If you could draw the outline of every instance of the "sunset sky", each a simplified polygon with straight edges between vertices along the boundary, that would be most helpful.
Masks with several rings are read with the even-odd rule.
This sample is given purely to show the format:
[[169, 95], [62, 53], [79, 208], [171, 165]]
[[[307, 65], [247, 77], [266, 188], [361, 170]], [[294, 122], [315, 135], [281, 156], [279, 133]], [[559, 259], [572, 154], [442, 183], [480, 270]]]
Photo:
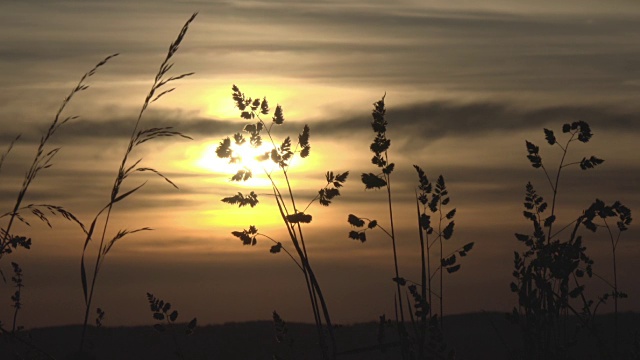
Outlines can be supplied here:
[[[200, 324], [269, 319], [274, 309], [287, 321], [313, 321], [301, 272], [285, 254], [269, 254], [270, 241], [259, 237], [257, 246], [245, 246], [230, 233], [253, 226], [288, 246], [287, 235], [274, 203], [264, 195], [256, 208], [239, 208], [219, 201], [238, 192], [270, 193], [263, 177], [241, 184], [229, 182], [234, 169], [215, 157], [216, 144], [244, 127], [230, 94], [234, 83], [249, 97], [267, 98], [272, 108], [282, 105], [286, 122], [275, 130], [277, 139], [296, 138], [306, 123], [311, 128], [311, 156], [293, 161], [290, 175], [297, 200], [306, 204], [325, 183], [325, 171], [351, 172], [341, 195], [328, 209], [316, 203], [308, 211], [315, 219], [305, 229], [310, 258], [325, 294], [335, 323], [374, 321], [382, 314], [393, 315], [393, 261], [390, 240], [381, 232], [371, 231], [365, 244], [349, 239], [348, 213], [375, 219], [387, 227], [385, 191], [365, 190], [359, 174], [378, 170], [371, 162], [371, 105], [386, 93], [390, 161], [397, 163], [393, 178], [393, 204], [398, 228], [400, 275], [419, 280], [419, 244], [416, 232], [414, 190], [418, 183], [412, 164], [420, 165], [432, 181], [442, 173], [457, 211], [455, 236], [445, 244], [452, 250], [472, 240], [476, 244], [458, 272], [445, 277], [445, 315], [485, 310], [509, 311], [518, 301], [509, 289], [514, 251], [524, 250], [513, 234], [530, 232], [530, 223], [522, 217], [525, 184], [530, 180], [548, 201], [552, 194], [542, 170], [532, 168], [526, 157], [525, 139], [540, 146], [544, 161], [555, 170], [561, 149], [547, 145], [542, 128], [554, 129], [560, 140], [562, 123], [584, 120], [590, 124], [595, 137], [588, 144], [572, 143], [568, 162], [595, 155], [606, 160], [599, 168], [583, 172], [576, 166], [566, 168], [560, 185], [559, 222], [570, 223], [597, 198], [609, 203], [619, 200], [635, 213], [640, 209], [640, 26], [638, 1], [453, 1], [217, 1], [10, 1], [0, 3], [0, 152], [19, 134], [23, 134], [7, 157], [0, 174], [0, 214], [10, 211], [39, 141], [64, 98], [84, 73], [109, 54], [120, 53], [88, 80], [90, 88], [76, 96], [64, 114], [80, 116], [59, 129], [48, 148], [61, 147], [52, 168], [40, 172], [24, 202], [63, 205], [87, 225], [106, 203], [137, 115], [170, 43], [193, 12], [199, 12], [175, 57], [171, 74], [196, 73], [175, 83], [177, 89], [149, 107], [141, 127], [173, 126], [194, 140], [171, 138], [145, 143], [132, 157], [170, 177], [179, 191], [158, 177], [141, 173], [126, 180], [127, 190], [148, 181], [139, 192], [115, 208], [110, 234], [148, 226], [155, 231], [133, 234], [116, 243], [99, 276], [94, 306], [106, 310], [105, 325], [151, 324], [145, 292], [170, 301], [187, 318], [198, 317]], [[19, 323], [27, 327], [82, 323], [84, 306], [79, 273], [83, 231], [56, 216], [52, 229], [30, 216], [31, 227], [17, 226], [13, 231], [33, 238], [33, 247], [2, 257], [0, 268], [9, 276], [13, 260], [24, 270], [24, 304]], [[630, 297], [620, 303], [623, 310], [640, 311], [640, 287], [635, 276], [640, 270], [640, 233], [635, 222], [619, 242], [619, 285]], [[587, 248], [595, 260], [594, 270], [604, 277], [611, 277], [610, 247], [603, 231], [592, 235], [584, 230]], [[10, 323], [12, 283], [0, 283], [0, 322]], [[588, 285], [594, 298], [605, 290], [596, 279]], [[93, 258], [95, 242], [88, 250]]]

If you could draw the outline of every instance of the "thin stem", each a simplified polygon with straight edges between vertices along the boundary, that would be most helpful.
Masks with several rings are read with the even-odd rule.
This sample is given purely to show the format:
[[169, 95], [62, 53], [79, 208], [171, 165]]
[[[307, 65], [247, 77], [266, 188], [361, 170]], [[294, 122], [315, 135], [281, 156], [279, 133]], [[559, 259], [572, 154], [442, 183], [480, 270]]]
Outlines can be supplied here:
[[[428, 272], [427, 274], [428, 288], [429, 306], [433, 305], [432, 299], [432, 295], [433, 293], [432, 288], [432, 284], [431, 280], [432, 276], [431, 269], [431, 257], [430, 253], [431, 247], [429, 246], [428, 239], [428, 235], [427, 233], [426, 240], [427, 244], [426, 248], [427, 252], [427, 268]], [[429, 313], [431, 320], [433, 317], [433, 313], [431, 310]], [[440, 295], [436, 295], [439, 299], [440, 299]]]
[[267, 235], [260, 233], [259, 233], [255, 235], [257, 236], [259, 235], [268, 239], [277, 245], [280, 244], [281, 248], [294, 262], [299, 269], [304, 272], [304, 270], [302, 266], [300, 264], [284, 246], [279, 242], [272, 238]]
[[108, 207], [104, 226], [101, 237], [101, 241], [98, 250], [99, 250], [97, 254], [90, 288], [89, 289], [89, 294], [88, 299], [85, 305], [85, 313], [83, 322], [83, 326], [79, 350], [82, 353], [84, 349], [84, 345], [88, 323], [89, 313], [91, 308], [92, 300], [97, 279], [101, 263], [102, 263], [105, 235], [107, 231], [107, 227], [109, 222], [112, 209], [113, 202], [111, 202]]
[[[462, 250], [462, 248], [463, 250], [465, 245], [459, 247], [458, 248], [444, 256], [441, 257], [443, 258], [447, 258]], [[431, 278], [437, 274], [439, 272], [437, 271], [442, 271], [442, 265], [439, 265], [434, 271], [432, 275], [431, 273]]]
[[88, 86], [84, 84], [84, 81], [95, 73], [97, 69], [105, 64], [112, 58], [119, 54], [113, 54], [105, 58], [82, 76], [79, 82], [63, 100], [47, 132], [42, 136], [34, 159], [29, 169], [24, 178], [22, 186], [19, 192], [5, 232], [2, 240], [0, 243], [0, 259], [2, 258], [9, 243], [11, 229], [20, 207], [30, 185], [40, 170], [50, 166], [50, 162], [59, 149], [54, 149], [43, 156], [45, 146], [47, 142], [54, 134], [59, 127], [74, 117], [69, 117], [60, 121], [61, 115], [76, 93], [86, 90]]
[[[314, 287], [312, 285], [308, 272], [309, 265], [305, 249], [301, 250], [298, 241], [298, 236], [295, 229], [291, 223], [287, 220], [287, 216], [289, 213], [284, 202], [283, 197], [272, 176], [265, 171], [265, 173], [271, 182], [273, 190], [280, 212], [282, 218], [288, 231], [293, 244], [300, 258], [302, 264], [302, 268], [311, 304], [315, 322], [318, 328], [320, 343], [323, 343], [322, 322], [319, 311]], [[290, 196], [293, 196], [290, 188]], [[295, 203], [293, 207], [295, 212]], [[301, 235], [301, 229], [299, 229]]]
[[[303, 213], [307, 211], [310, 206], [318, 199], [320, 198], [320, 193], [319, 193], [314, 196], [314, 197], [306, 206], [302, 211]], [[331, 183], [332, 182], [327, 182], [327, 183], [323, 188], [322, 190], [324, 190], [328, 188]]]
[[541, 164], [541, 168], [542, 168], [545, 175], [549, 183], [552, 190], [555, 191], [555, 187], [551, 179], [547, 170], [543, 164]]
[[332, 358], [335, 359], [337, 352], [337, 346], [334, 333], [329, 311], [321, 289], [316, 277], [312, 269], [309, 269], [309, 274], [318, 296], [327, 327], [328, 332], [330, 337], [332, 349]]
[[392, 234], [383, 227], [378, 224], [376, 227], [380, 229], [382, 231], [388, 236], [389, 236], [389, 238], [393, 239], [393, 238]]
[[166, 315], [165, 318], [167, 322], [169, 329], [169, 333], [170, 331], [176, 350], [176, 354], [180, 359], [184, 359], [185, 358], [180, 345], [177, 339], [173, 326], [172, 322], [170, 320], [168, 315]]
[[[305, 258], [306, 263], [309, 268], [311, 268], [311, 267], [306, 250], [303, 233], [302, 230], [300, 223], [297, 223], [297, 228], [299, 236], [300, 241], [302, 245], [303, 251]], [[313, 286], [311, 287], [312, 293], [312, 304], [317, 314], [318, 312], [318, 316], [320, 324], [322, 324], [322, 322], [320, 318], [318, 306], [318, 301], [316, 289], [317, 286]], [[312, 285], [318, 285], [312, 282]]]
[[[416, 192], [416, 204], [418, 224], [419, 235], [421, 252], [421, 292], [422, 300], [426, 302], [427, 296], [427, 273], [425, 257], [425, 247], [424, 236], [422, 227], [420, 223], [420, 204], [418, 199], [417, 190]], [[425, 310], [421, 308], [421, 319], [420, 338], [419, 355], [422, 359], [423, 356], [425, 339], [426, 335], [427, 315]]]
[[12, 327], [12, 333], [15, 333], [16, 329], [17, 321], [17, 316], [20, 308], [18, 307], [16, 307], [14, 313]]
[[[555, 181], [555, 186], [552, 185], [553, 195], [552, 199], [551, 216], [555, 216], [555, 208], [557, 197], [560, 177], [562, 168], [563, 168], [564, 161], [568, 152], [569, 146], [571, 142], [575, 135], [573, 132], [571, 137], [566, 143], [565, 147], [559, 146], [563, 149], [563, 154], [557, 170]], [[551, 242], [551, 237], [553, 225], [553, 221], [549, 226], [547, 242]], [[545, 172], [546, 174], [546, 169]]]
[[[395, 275], [396, 279], [400, 279], [399, 273], [399, 269], [397, 257], [396, 241], [395, 234], [392, 203], [391, 190], [391, 185], [390, 174], [385, 174], [388, 202], [389, 213], [391, 232], [392, 245], [393, 249], [394, 265]], [[402, 294], [400, 285], [399, 280], [396, 280], [396, 284], [398, 296], [398, 304], [400, 316], [401, 323], [405, 323], [402, 299]], [[385, 160], [388, 164], [388, 155], [385, 150]]]
[[612, 231], [605, 218], [603, 219], [609, 235], [610, 237], [612, 249], [612, 261], [614, 281], [613, 283], [614, 295], [614, 355], [618, 358], [618, 335], [619, 331], [618, 320], [618, 298], [619, 296], [617, 278], [617, 273], [616, 250], [617, 242], [614, 238]]
[[575, 220], [570, 223], [566, 225], [562, 228], [551, 235], [550, 238], [554, 238], [565, 230], [570, 227], [574, 224], [576, 220]]
[[17, 317], [22, 305], [20, 301], [21, 301], [21, 290], [23, 286], [22, 281], [22, 270], [18, 267], [13, 269], [17, 270], [15, 274], [17, 291], [16, 292], [16, 297], [14, 305], [15, 309], [13, 317], [12, 328], [12, 333], [15, 333], [17, 326]]
[[[329, 334], [331, 338], [332, 352], [332, 357], [335, 358], [337, 352], [335, 339], [328, 309], [321, 290], [320, 286], [310, 265], [302, 230], [300, 223], [298, 223], [297, 226], [304, 257], [303, 263], [307, 269], [312, 285], [312, 302], [315, 312], [319, 312], [318, 305], [318, 299], [323, 312], [323, 313]], [[290, 181], [288, 177], [288, 171], [282, 166], [282, 171], [284, 175], [294, 212], [294, 213], [298, 213]], [[319, 323], [322, 327], [322, 322], [318, 314]], [[321, 337], [322, 341], [324, 345], [324, 332]]]
[[[331, 339], [332, 347], [332, 358], [335, 358], [337, 352], [335, 340], [328, 310], [319, 285], [310, 265], [301, 225], [297, 223], [297, 230], [287, 219], [288, 212], [282, 196], [270, 173], [263, 169], [265, 173], [270, 180], [281, 216], [286, 226], [295, 249], [298, 253], [301, 263], [295, 262], [303, 271], [318, 332], [320, 344], [322, 350], [323, 358], [327, 359], [325, 340], [324, 334], [322, 328], [322, 319], [320, 315], [319, 302], [323, 313]], [[284, 176], [294, 214], [298, 212], [287, 170], [288, 166], [280, 166]], [[278, 149], [271, 133], [272, 122], [268, 127], [257, 112], [251, 111], [262, 124], [274, 148]], [[317, 197], [303, 210], [304, 213]], [[294, 258], [287, 252], [292, 259]]]
[[[163, 62], [161, 63], [152, 85], [143, 103], [131, 133], [128, 145], [123, 157], [111, 191], [110, 201], [107, 207], [107, 213], [101, 236], [101, 241], [99, 246], [90, 287], [88, 299], [86, 303], [85, 313], [79, 351], [83, 353], [88, 320], [89, 310], [91, 305], [96, 283], [100, 268], [106, 253], [103, 253], [104, 246], [104, 242], [108, 228], [111, 212], [115, 203], [119, 201], [118, 196], [120, 188], [128, 173], [127, 166], [128, 158], [136, 144], [137, 138], [136, 133], [138, 129], [143, 115], [150, 104], [165, 93], [162, 93], [153, 99], [153, 97], [157, 89], [170, 82], [193, 74], [189, 73], [165, 79], [164, 76], [170, 69], [172, 65], [169, 61], [178, 49], [178, 47], [187, 31], [190, 23], [195, 19], [197, 13], [194, 13], [186, 22], [183, 27], [176, 40], [172, 42], [168, 52]], [[96, 217], [94, 221], [98, 219], [103, 210], [101, 210]], [[83, 252], [83, 259], [86, 249], [86, 243]]]
[[[583, 326], [588, 329], [591, 335], [594, 336], [599, 345], [600, 351], [600, 355], [604, 358], [609, 358], [607, 350], [605, 352], [606, 346], [598, 334], [596, 333], [594, 328], [588, 324], [578, 311], [572, 306], [568, 302], [564, 302], [565, 309], [571, 312], [577, 319], [581, 321]], [[563, 301], [561, 296], [555, 292], [552, 291], [552, 296]]]
[[443, 305], [444, 301], [443, 300], [444, 297], [443, 292], [443, 280], [442, 261], [444, 258], [443, 250], [442, 231], [442, 222], [443, 218], [442, 213], [442, 195], [439, 198], [439, 215], [438, 232], [438, 236], [440, 248], [440, 255], [441, 259], [439, 269], [440, 267], [440, 294], [439, 292], [440, 298], [440, 329], [443, 330], [443, 317], [444, 319]]
[[289, 233], [290, 238], [299, 257], [302, 263], [303, 272], [308, 293], [315, 321], [319, 341], [323, 356], [326, 360], [326, 350], [321, 320], [318, 307], [314, 295], [314, 291], [310, 276], [310, 269], [309, 264], [298, 242], [295, 230], [291, 224], [287, 220], [284, 210], [282, 197], [278, 195], [278, 190], [272, 179], [272, 185], [274, 193], [281, 216]]

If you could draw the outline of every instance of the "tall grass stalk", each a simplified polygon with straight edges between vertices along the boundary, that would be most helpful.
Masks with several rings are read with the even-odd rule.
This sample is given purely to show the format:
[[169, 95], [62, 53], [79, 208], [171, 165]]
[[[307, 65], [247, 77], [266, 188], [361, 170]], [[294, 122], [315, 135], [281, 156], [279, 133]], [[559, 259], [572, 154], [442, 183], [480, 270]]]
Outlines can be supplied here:
[[388, 124], [385, 118], [386, 110], [384, 101], [386, 94], [381, 99], [374, 104], [374, 109], [372, 113], [373, 120], [371, 124], [376, 136], [369, 149], [375, 154], [372, 159], [372, 163], [382, 170], [380, 174], [367, 173], [363, 173], [361, 177], [362, 181], [365, 185], [365, 189], [379, 189], [385, 186], [387, 197], [387, 202], [390, 228], [390, 232], [385, 231], [391, 239], [394, 264], [394, 270], [397, 293], [397, 302], [400, 327], [404, 326], [405, 319], [401, 286], [401, 280], [398, 263], [395, 231], [392, 202], [391, 181], [391, 174], [394, 170], [395, 164], [389, 162], [388, 150], [392, 141], [386, 137], [386, 132]]
[[[265, 237], [275, 244], [270, 249], [270, 253], [277, 253], [284, 250], [302, 272], [305, 279], [305, 283], [318, 334], [318, 338], [323, 358], [328, 359], [337, 357], [337, 349], [329, 310], [320, 285], [310, 262], [305, 240], [303, 225], [312, 222], [312, 216], [306, 212], [317, 200], [322, 206], [329, 206], [333, 198], [340, 195], [339, 189], [347, 179], [348, 172], [335, 174], [331, 171], [326, 173], [326, 184], [304, 208], [298, 205], [289, 175], [289, 168], [295, 154], [305, 159], [310, 153], [311, 148], [309, 143], [310, 129], [305, 125], [296, 145], [292, 149], [292, 140], [288, 136], [279, 146], [274, 139], [273, 127], [285, 123], [282, 109], [279, 104], [273, 113], [272, 121], [268, 123], [261, 118], [272, 112], [266, 98], [260, 99], [247, 98], [234, 84], [232, 97], [241, 113], [240, 117], [246, 120], [257, 121], [244, 126], [243, 131], [249, 136], [248, 140], [241, 132], [233, 135], [235, 146], [251, 146], [255, 148], [262, 146], [262, 132], [266, 133], [271, 150], [259, 155], [257, 159], [261, 161], [271, 161], [277, 165], [277, 171], [262, 167], [263, 172], [270, 182], [272, 194], [294, 249], [297, 259], [286, 248], [283, 244], [262, 233], [252, 224], [248, 230], [231, 232], [246, 245], [256, 245], [258, 236]], [[230, 163], [240, 162], [241, 158], [234, 152], [230, 137], [222, 140], [216, 151], [219, 158], [229, 158]], [[221, 200], [227, 203], [255, 207], [258, 203], [258, 195], [252, 191], [247, 195], [239, 194]], [[234, 181], [246, 181], [253, 176], [252, 170], [245, 166], [230, 178]], [[279, 188], [274, 176], [280, 172], [286, 189]], [[328, 338], [324, 331], [328, 332]]]
[[[18, 221], [30, 227], [30, 222], [26, 218], [27, 214], [33, 215], [51, 228], [50, 215], [60, 215], [65, 219], [77, 224], [86, 233], [84, 225], [77, 219], [75, 215], [61, 206], [49, 204], [32, 204], [23, 205], [30, 187], [40, 172], [52, 166], [54, 158], [60, 150], [60, 147], [49, 148], [48, 143], [63, 125], [78, 118], [78, 116], [63, 116], [64, 112], [75, 96], [90, 87], [86, 81], [111, 59], [119, 54], [112, 54], [99, 62], [81, 77], [77, 83], [63, 100], [47, 130], [41, 136], [34, 158], [25, 175], [12, 210], [0, 215], [0, 219], [7, 219], [7, 225], [0, 228], [0, 262], [5, 254], [10, 254], [19, 248], [30, 249], [32, 244], [31, 238], [12, 233], [13, 227]], [[14, 303], [14, 312], [10, 331], [3, 328], [0, 322], [0, 332], [30, 348], [46, 358], [53, 359], [53, 357], [43, 350], [29, 339], [24, 339], [17, 333], [21, 328], [18, 324], [18, 314], [22, 307], [22, 269], [17, 263], [11, 262], [14, 273], [12, 279], [17, 289], [11, 298]], [[21, 138], [19, 134], [9, 145], [6, 151], [0, 155], [0, 169], [16, 142]], [[5, 282], [7, 281], [1, 268], [0, 274]]]
[[[59, 151], [61, 147], [47, 148], [48, 142], [63, 125], [70, 121], [78, 118], [78, 116], [63, 116], [64, 111], [76, 95], [90, 87], [85, 83], [101, 67], [118, 54], [113, 54], [105, 58], [83, 75], [67, 96], [63, 100], [46, 132], [41, 137], [34, 158], [25, 175], [12, 210], [1, 215], [0, 218], [8, 218], [7, 225], [0, 228], [0, 262], [6, 253], [7, 254], [20, 247], [29, 249], [31, 245], [31, 239], [11, 233], [16, 220], [29, 225], [24, 216], [24, 212], [32, 214], [50, 226], [47, 214], [60, 215], [64, 218], [77, 224], [84, 230], [83, 224], [70, 212], [60, 206], [45, 204], [31, 204], [23, 206], [24, 200], [31, 185], [42, 170], [49, 168], [53, 165], [52, 161]], [[0, 170], [7, 156], [21, 136], [17, 136], [10, 144], [7, 150], [0, 157]]]
[[[450, 274], [460, 269], [456, 256], [465, 256], [473, 248], [473, 243], [468, 243], [445, 256], [443, 252], [444, 248], [444, 241], [449, 240], [453, 234], [456, 209], [443, 213], [443, 207], [449, 204], [450, 200], [443, 176], [439, 176], [434, 186], [430, 183], [423, 170], [419, 166], [414, 165], [419, 177], [419, 184], [416, 199], [417, 221], [419, 234], [421, 269], [421, 282], [414, 282], [401, 277], [399, 271], [393, 218], [391, 190], [391, 174], [396, 166], [389, 162], [388, 151], [392, 141], [386, 137], [387, 123], [385, 116], [386, 110], [383, 96], [381, 100], [374, 104], [372, 127], [376, 135], [370, 147], [374, 155], [371, 161], [380, 169], [380, 173], [363, 173], [361, 177], [366, 189], [377, 189], [386, 188], [390, 231], [381, 226], [378, 221], [349, 214], [348, 221], [351, 225], [362, 230], [352, 230], [349, 234], [350, 238], [365, 243], [367, 230], [378, 228], [390, 238], [392, 244], [395, 276], [393, 280], [396, 284], [397, 294], [394, 301], [397, 328], [400, 339], [403, 359], [414, 359], [416, 355], [421, 359], [430, 357], [445, 358], [446, 345], [443, 340], [441, 331], [442, 323], [433, 312], [433, 294], [439, 299], [441, 317], [444, 307], [443, 287], [445, 270]], [[440, 251], [439, 266], [431, 268], [432, 247], [437, 245]], [[405, 327], [404, 305], [405, 299], [414, 335], [413, 339]], [[440, 272], [439, 293], [433, 289], [433, 278]], [[431, 227], [431, 214], [436, 214], [438, 224], [437, 229]], [[401, 287], [411, 283], [407, 288], [408, 292], [404, 299]], [[409, 299], [413, 297], [413, 305]], [[410, 310], [415, 309], [415, 313]]]
[[[425, 245], [425, 235], [420, 224], [421, 213], [419, 196], [416, 190], [416, 206], [418, 222], [418, 228], [420, 244], [421, 268], [421, 291], [420, 293], [423, 300], [428, 302], [428, 304], [433, 304], [431, 290], [427, 293], [427, 289], [431, 289], [431, 263], [430, 248], [428, 238]], [[427, 312], [430, 318], [432, 318], [432, 311], [423, 311], [420, 315], [420, 330], [419, 341], [420, 347], [419, 354], [421, 358], [424, 354], [422, 349], [426, 339], [427, 323]]]
[[[190, 24], [195, 18], [198, 13], [194, 13], [186, 22], [175, 40], [171, 44], [165, 59], [160, 66], [150, 90], [147, 95], [141, 108], [132, 131], [128, 145], [123, 157], [111, 191], [109, 202], [95, 216], [88, 230], [83, 248], [81, 260], [81, 277], [85, 306], [85, 312], [79, 348], [80, 355], [84, 352], [84, 348], [87, 326], [97, 279], [102, 266], [106, 257], [116, 242], [128, 235], [138, 232], [152, 230], [146, 226], [133, 230], [121, 229], [108, 241], [107, 236], [109, 223], [114, 206], [139, 190], [147, 183], [145, 182], [125, 192], [121, 192], [124, 181], [130, 176], [138, 172], [150, 172], [161, 177], [174, 187], [178, 188], [171, 180], [158, 171], [152, 168], [139, 166], [142, 158], [132, 162], [129, 159], [135, 149], [145, 142], [162, 137], [171, 137], [176, 136], [188, 139], [192, 139], [170, 127], [140, 129], [141, 120], [149, 105], [175, 89], [165, 86], [175, 81], [193, 75], [193, 73], [185, 73], [175, 76], [167, 75], [173, 65], [171, 61], [186, 34]], [[89, 278], [85, 260], [89, 243], [93, 240], [98, 222], [104, 215], [104, 223], [98, 235], [100, 239], [91, 276]]]

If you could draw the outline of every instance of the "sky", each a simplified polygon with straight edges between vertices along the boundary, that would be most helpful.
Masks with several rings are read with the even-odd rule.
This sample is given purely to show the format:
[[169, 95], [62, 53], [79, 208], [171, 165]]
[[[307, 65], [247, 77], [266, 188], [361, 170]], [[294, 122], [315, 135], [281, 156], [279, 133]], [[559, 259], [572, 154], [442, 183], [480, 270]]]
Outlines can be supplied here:
[[[173, 60], [171, 74], [196, 73], [174, 83], [177, 89], [151, 105], [142, 118], [142, 128], [171, 126], [193, 139], [171, 138], [144, 143], [131, 157], [171, 178], [178, 190], [152, 174], [138, 174], [127, 179], [126, 190], [148, 181], [142, 189], [115, 208], [109, 230], [112, 237], [119, 229], [154, 228], [122, 238], [108, 255], [99, 276], [93, 306], [106, 310], [104, 324], [114, 326], [153, 323], [144, 294], [148, 292], [171, 302], [186, 318], [197, 317], [202, 324], [269, 319], [274, 309], [287, 321], [312, 321], [302, 273], [285, 254], [269, 254], [270, 240], [260, 237], [256, 246], [245, 246], [230, 233], [252, 226], [287, 246], [289, 240], [262, 176], [245, 183], [230, 182], [234, 168], [214, 155], [219, 141], [242, 130], [244, 124], [230, 95], [233, 83], [250, 98], [267, 98], [272, 108], [279, 104], [284, 109], [285, 123], [274, 130], [276, 139], [296, 138], [306, 123], [311, 129], [311, 156], [291, 162], [290, 176], [296, 198], [306, 205], [325, 184], [325, 171], [351, 172], [341, 194], [330, 207], [311, 205], [312, 223], [304, 227], [309, 255], [336, 323], [375, 321], [382, 313], [392, 316], [394, 293], [392, 245], [382, 232], [369, 231], [366, 244], [349, 239], [348, 214], [374, 219], [389, 227], [386, 192], [365, 189], [359, 174], [377, 171], [370, 161], [372, 104], [385, 96], [391, 161], [395, 163], [392, 198], [401, 276], [419, 280], [419, 249], [415, 216], [416, 163], [434, 180], [442, 173], [457, 212], [455, 233], [445, 246], [452, 250], [469, 242], [476, 244], [458, 272], [445, 276], [445, 315], [481, 311], [509, 311], [518, 301], [509, 289], [514, 251], [524, 250], [513, 234], [530, 232], [530, 224], [522, 216], [525, 186], [529, 180], [547, 200], [552, 194], [543, 172], [528, 164], [525, 139], [539, 145], [545, 163], [558, 164], [561, 149], [547, 145], [542, 128], [554, 129], [560, 140], [562, 123], [588, 121], [595, 135], [589, 143], [572, 145], [567, 162], [595, 155], [606, 160], [600, 167], [585, 172], [574, 166], [563, 169], [558, 198], [558, 222], [570, 223], [597, 198], [609, 203], [619, 200], [635, 213], [640, 206], [639, 118], [640, 64], [640, 5], [635, 1], [579, 1], [519, 3], [508, 1], [156, 1], [4, 1], [0, 5], [0, 147], [5, 150], [19, 133], [21, 137], [7, 156], [0, 173], [0, 205], [3, 213], [10, 211], [39, 142], [63, 100], [84, 73], [109, 54], [119, 53], [86, 81], [90, 87], [73, 98], [64, 114], [79, 117], [66, 123], [52, 139], [47, 149], [61, 147], [50, 168], [40, 173], [27, 194], [25, 203], [61, 205], [87, 225], [106, 202], [140, 108], [171, 42], [192, 13], [199, 11]], [[13, 230], [33, 239], [33, 247], [2, 257], [0, 269], [11, 275], [10, 261], [18, 262], [24, 271], [23, 304], [18, 323], [31, 327], [81, 323], [84, 308], [79, 266], [85, 236], [79, 228], [58, 217], [51, 219], [53, 229], [28, 216], [29, 226], [18, 224]], [[619, 284], [630, 296], [620, 304], [622, 310], [640, 311], [640, 289], [636, 281], [639, 233], [634, 222], [617, 247]], [[596, 262], [593, 269], [608, 280], [612, 276], [610, 243], [605, 233], [590, 234], [583, 229], [587, 248]], [[254, 190], [262, 196], [256, 208], [239, 208], [219, 201], [225, 197]], [[9, 323], [13, 315], [10, 298], [14, 290], [10, 281], [0, 284], [0, 322]], [[595, 279], [587, 286], [593, 298], [607, 289]], [[93, 260], [98, 244], [90, 243], [87, 256]]]

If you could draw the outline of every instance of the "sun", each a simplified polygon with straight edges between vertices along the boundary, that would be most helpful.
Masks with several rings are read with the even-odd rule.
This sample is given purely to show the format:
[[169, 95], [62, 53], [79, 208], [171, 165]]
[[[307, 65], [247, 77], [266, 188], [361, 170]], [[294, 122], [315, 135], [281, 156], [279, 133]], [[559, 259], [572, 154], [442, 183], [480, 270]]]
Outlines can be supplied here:
[[254, 147], [248, 143], [240, 145], [234, 143], [231, 147], [234, 159], [230, 165], [238, 165], [237, 170], [248, 170], [257, 175], [257, 174], [265, 172], [270, 173], [278, 168], [278, 165], [270, 159], [262, 160], [258, 158], [271, 151], [272, 147], [264, 143], [260, 146]]
[[233, 155], [233, 160], [218, 157], [216, 151], [219, 145], [218, 143], [208, 143], [201, 152], [195, 165], [200, 168], [212, 172], [228, 174], [229, 178], [241, 171], [250, 171], [252, 175], [251, 178], [245, 181], [238, 181], [238, 185], [257, 186], [270, 186], [271, 183], [266, 174], [270, 174], [279, 169], [278, 165], [270, 159], [260, 161], [258, 157], [270, 152], [273, 147], [271, 144], [264, 143], [256, 148], [248, 143], [240, 144], [232, 143], [231, 148]]

